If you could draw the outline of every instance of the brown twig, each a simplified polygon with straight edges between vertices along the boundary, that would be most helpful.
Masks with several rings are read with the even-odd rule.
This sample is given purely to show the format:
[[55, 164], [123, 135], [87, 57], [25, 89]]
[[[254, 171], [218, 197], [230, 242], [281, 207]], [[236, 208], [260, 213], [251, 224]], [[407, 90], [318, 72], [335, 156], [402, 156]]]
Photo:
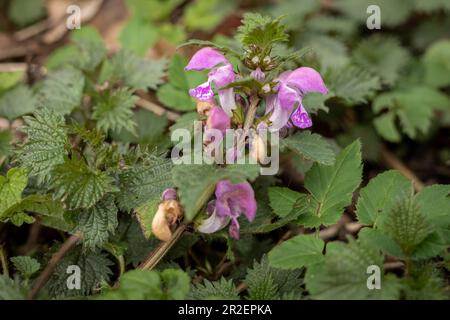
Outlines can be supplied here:
[[6, 255], [6, 253], [3, 246], [1, 244], [0, 246], [0, 264], [2, 268], [3, 272], [3, 274], [9, 277], [9, 273], [8, 262]]
[[420, 192], [425, 186], [423, 182], [397, 157], [392, 153], [384, 147], [382, 147], [381, 150], [381, 154], [384, 160], [388, 167], [398, 170], [408, 178], [413, 181], [414, 188], [416, 192]]
[[46, 284], [53, 272], [55, 268], [58, 263], [77, 243], [82, 237], [80, 233], [76, 233], [68, 238], [63, 244], [59, 250], [52, 256], [49, 262], [45, 268], [35, 281], [33, 287], [28, 295], [28, 299], [35, 299], [41, 288]]
[[177, 113], [172, 111], [170, 111], [159, 105], [150, 101], [141, 98], [134, 104], [139, 107], [146, 109], [160, 116], [166, 114], [167, 118], [171, 121], [175, 121], [181, 116]]
[[18, 72], [22, 71], [23, 72], [27, 70], [27, 64], [25, 63], [0, 63], [0, 72]]
[[170, 240], [165, 242], [162, 242], [156, 249], [152, 251], [148, 257], [142, 264], [138, 266], [138, 269], [146, 269], [150, 270], [154, 268], [164, 256], [168, 252], [181, 236], [184, 232], [186, 228], [186, 224], [182, 223], [184, 224], [180, 224], [174, 232]]

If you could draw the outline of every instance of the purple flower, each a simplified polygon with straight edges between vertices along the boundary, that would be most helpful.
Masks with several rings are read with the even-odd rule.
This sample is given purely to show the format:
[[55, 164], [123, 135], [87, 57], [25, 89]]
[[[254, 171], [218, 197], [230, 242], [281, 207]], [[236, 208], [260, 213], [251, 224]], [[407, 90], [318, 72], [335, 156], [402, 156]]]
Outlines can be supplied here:
[[215, 206], [216, 200], [213, 200], [208, 203], [207, 208], [208, 218], [202, 221], [202, 223], [198, 226], [197, 230], [200, 232], [208, 234], [213, 233], [224, 228], [229, 223], [230, 219], [230, 217], [223, 216], [219, 216], [217, 215]]
[[215, 209], [217, 216], [222, 218], [229, 217], [231, 220], [229, 231], [231, 237], [235, 239], [239, 239], [239, 228], [238, 217], [243, 213], [250, 222], [255, 218], [257, 205], [252, 187], [248, 182], [233, 184], [228, 180], [223, 180], [217, 183], [215, 193], [216, 196]]
[[[196, 99], [204, 101], [209, 101], [213, 99], [214, 95], [211, 85], [213, 82], [218, 88], [226, 86], [235, 80], [235, 74], [233, 70], [233, 67], [226, 57], [221, 53], [214, 49], [206, 46], [195, 53], [184, 70], [190, 70], [201, 71], [206, 69], [210, 69], [207, 82], [201, 84], [197, 87], [189, 90], [189, 94]], [[230, 117], [232, 114], [232, 110], [236, 107], [233, 87], [228, 89], [218, 90], [218, 94], [221, 106]]]
[[209, 112], [206, 124], [208, 129], [217, 129], [221, 131], [223, 135], [224, 134], [226, 130], [230, 128], [231, 120], [230, 118], [221, 107], [214, 106]]
[[172, 188], [168, 188], [164, 190], [161, 196], [161, 197], [163, 201], [170, 200], [176, 200], [177, 196], [177, 191], [174, 189]]
[[260, 82], [263, 82], [265, 79], [265, 75], [263, 71], [258, 67], [257, 69], [251, 72], [250, 76], [256, 80]]
[[[272, 123], [270, 130], [277, 131], [287, 125], [290, 117], [293, 124], [300, 128], [307, 128], [312, 126], [312, 120], [302, 104], [303, 95], [310, 92], [318, 92], [326, 95], [328, 91], [319, 73], [312, 68], [302, 67], [292, 71], [287, 71], [282, 73], [276, 80], [278, 83], [276, 87], [277, 93], [268, 97], [267, 100], [266, 114], [272, 112], [269, 119]], [[294, 107], [298, 108], [292, 113]]]

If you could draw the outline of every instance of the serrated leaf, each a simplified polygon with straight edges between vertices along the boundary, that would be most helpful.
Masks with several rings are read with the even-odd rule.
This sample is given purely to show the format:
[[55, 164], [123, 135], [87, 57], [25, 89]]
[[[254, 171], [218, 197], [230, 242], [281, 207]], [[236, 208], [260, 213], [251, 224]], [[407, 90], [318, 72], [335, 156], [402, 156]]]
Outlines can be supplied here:
[[25, 71], [20, 70], [22, 71], [6, 72], [0, 72], [0, 95], [2, 94], [13, 87], [17, 84], [24, 78], [25, 72]]
[[70, 209], [83, 208], [87, 208], [91, 207], [105, 195], [106, 193], [117, 190], [113, 185], [114, 180], [104, 172], [88, 167], [84, 161], [73, 158], [74, 159], [67, 160], [62, 164], [56, 166], [52, 173], [50, 185], [54, 192], [54, 197], [64, 201]]
[[219, 280], [212, 282], [206, 279], [201, 283], [192, 286], [190, 292], [187, 297], [188, 299], [201, 300], [221, 299], [228, 300], [239, 300], [239, 295], [235, 285], [233, 284], [232, 280], [227, 280], [223, 277]]
[[15, 256], [10, 259], [13, 264], [15, 269], [20, 272], [21, 275], [25, 278], [29, 278], [40, 269], [41, 266], [39, 262], [35, 259], [28, 256]]
[[294, 134], [294, 135], [282, 140], [282, 145], [306, 159], [322, 164], [327, 165], [333, 164], [335, 160], [335, 156], [330, 144], [319, 135], [312, 133], [309, 131], [304, 131]]
[[76, 57], [72, 58], [74, 61], [75, 66], [84, 70], [91, 71], [95, 70], [106, 57], [108, 52], [102, 37], [95, 27], [91, 26], [85, 26], [78, 30], [74, 30], [71, 34], [71, 38], [72, 42], [76, 45], [79, 51]]
[[16, 281], [3, 274], [0, 274], [0, 300], [25, 300], [26, 298], [26, 293], [23, 287]]
[[382, 114], [374, 119], [373, 122], [375, 128], [379, 135], [388, 141], [393, 142], [401, 142], [401, 135], [396, 126], [395, 122], [396, 116], [395, 112], [387, 112]]
[[36, 101], [32, 91], [28, 87], [20, 85], [4, 94], [0, 99], [0, 117], [4, 117], [10, 120], [13, 120], [17, 118], [26, 114], [32, 113], [35, 109], [36, 105], [35, 106]]
[[353, 52], [353, 59], [356, 63], [380, 78], [383, 83], [389, 85], [395, 84], [401, 72], [406, 66], [410, 58], [409, 52], [404, 48], [400, 44], [395, 38], [384, 38], [380, 36], [372, 36], [372, 37], [361, 42]]
[[298, 222], [307, 226], [319, 227], [321, 224], [328, 225], [336, 223], [343, 212], [344, 208], [351, 204], [352, 195], [355, 190], [360, 184], [362, 175], [361, 154], [361, 143], [357, 140], [340, 152], [333, 166], [327, 166], [319, 164], [314, 164], [312, 168], [306, 173], [305, 180], [305, 187], [311, 194], [311, 199], [306, 203], [302, 202], [295, 206], [294, 210], [305, 210], [305, 205], [307, 212], [301, 215]]
[[137, 218], [141, 227], [143, 233], [146, 238], [149, 239], [152, 233], [152, 223], [154, 216], [157, 212], [160, 201], [159, 197], [150, 200], [146, 203], [140, 206], [135, 209]]
[[100, 299], [115, 300], [122, 300], [126, 299], [131, 300], [151, 300], [172, 299], [179, 300], [184, 299], [189, 290], [189, 285], [190, 279], [188, 275], [181, 270], [171, 269], [167, 269], [159, 273], [159, 272], [147, 270], [132, 270], [122, 275], [118, 289], [110, 290], [99, 296]]
[[84, 246], [91, 248], [99, 247], [108, 240], [109, 236], [114, 233], [118, 225], [118, 221], [117, 218], [118, 210], [114, 203], [114, 197], [110, 195], [105, 197], [98, 202], [91, 208], [82, 210], [77, 217], [77, 225], [75, 228], [76, 231], [80, 231], [83, 236], [82, 238]]
[[83, 74], [77, 69], [67, 67], [67, 68], [57, 70], [50, 74], [43, 82], [37, 94], [38, 106], [49, 109], [59, 114], [64, 115], [71, 113], [74, 109], [80, 105], [83, 93], [84, 83], [85, 82]]
[[350, 65], [342, 68], [334, 69], [327, 75], [327, 83], [329, 83], [329, 88], [335, 96], [342, 98], [348, 105], [365, 103], [376, 94], [374, 93], [381, 88], [379, 78], [372, 75], [367, 71], [357, 66]]
[[132, 94], [131, 90], [125, 88], [121, 88], [114, 92], [110, 92], [101, 97], [98, 102], [94, 105], [93, 109], [92, 118], [97, 121], [97, 127], [105, 131], [111, 130], [118, 133], [120, 130], [125, 129], [131, 132], [135, 132], [136, 124], [133, 119], [133, 110], [135, 102], [138, 98]]
[[120, 185], [121, 192], [117, 195], [117, 199], [120, 209], [127, 211], [137, 208], [151, 200], [160, 198], [161, 194], [166, 188], [173, 187], [171, 172], [172, 164], [170, 160], [154, 156], [150, 156], [144, 164], [137, 165], [126, 169], [119, 175]]
[[357, 205], [357, 214], [359, 223], [370, 225], [377, 225], [380, 219], [388, 213], [394, 205], [394, 204], [408, 195], [411, 191], [411, 181], [398, 171], [391, 170], [382, 173], [371, 179], [367, 186], [361, 189]]
[[12, 136], [10, 131], [8, 130], [3, 130], [5, 131], [0, 131], [0, 159], [3, 157], [8, 156], [11, 152], [11, 148]]
[[230, 13], [233, 7], [233, 3], [229, 2], [224, 2], [217, 0], [197, 0], [187, 7], [184, 17], [184, 22], [186, 26], [189, 30], [196, 30], [209, 31], [216, 27], [225, 17], [229, 13]]
[[344, 43], [333, 37], [326, 35], [309, 34], [305, 34], [304, 36], [297, 40], [297, 42], [312, 48], [312, 55], [316, 57], [320, 63], [321, 69], [323, 70], [327, 70], [331, 68], [341, 67], [347, 64], [349, 60], [348, 54], [348, 50]]
[[65, 146], [68, 142], [67, 133], [64, 127], [65, 123], [64, 117], [53, 112], [47, 109], [41, 109], [34, 114], [34, 117], [28, 116], [24, 117], [25, 125], [21, 130], [28, 135], [27, 139], [23, 145], [18, 149], [18, 158], [20, 163], [29, 170], [30, 175], [38, 177], [40, 181], [48, 180], [49, 173], [55, 166], [64, 162], [64, 156], [66, 155]]
[[114, 79], [122, 81], [124, 85], [134, 89], [148, 89], [146, 88], [156, 89], [157, 86], [162, 83], [162, 78], [164, 75], [164, 71], [166, 67], [166, 59], [154, 60], [146, 60], [126, 50], [121, 50], [111, 59], [112, 77]]
[[[60, 260], [46, 286], [51, 297], [55, 297], [84, 296], [91, 294], [102, 284], [108, 281], [112, 273], [110, 268], [113, 264], [106, 256], [104, 253], [92, 251], [86, 252], [84, 253], [80, 246], [70, 252]], [[74, 273], [67, 273], [68, 267], [71, 266], [78, 266], [80, 269], [80, 289], [75, 288], [71, 289], [67, 286], [67, 281], [69, 276], [74, 275]]]
[[127, 22], [121, 31], [119, 37], [119, 41], [122, 47], [140, 56], [145, 56], [146, 52], [156, 43], [159, 38], [159, 35], [155, 27], [148, 22], [144, 20], [137, 16], [135, 16]]
[[12, 168], [7, 172], [6, 177], [0, 175], [0, 216], [1, 220], [6, 219], [5, 213], [8, 209], [18, 203], [22, 200], [22, 193], [26, 186], [28, 182], [27, 170], [22, 168]]
[[291, 213], [294, 205], [297, 201], [302, 195], [300, 193], [285, 187], [270, 187], [268, 190], [268, 195], [271, 207], [274, 213], [281, 217], [285, 217]]
[[322, 252], [324, 248], [325, 244], [320, 238], [310, 235], [298, 235], [288, 240], [277, 246], [269, 252], [269, 261], [271, 266], [284, 269], [293, 269], [307, 267], [313, 264], [320, 263], [323, 261], [323, 256]]

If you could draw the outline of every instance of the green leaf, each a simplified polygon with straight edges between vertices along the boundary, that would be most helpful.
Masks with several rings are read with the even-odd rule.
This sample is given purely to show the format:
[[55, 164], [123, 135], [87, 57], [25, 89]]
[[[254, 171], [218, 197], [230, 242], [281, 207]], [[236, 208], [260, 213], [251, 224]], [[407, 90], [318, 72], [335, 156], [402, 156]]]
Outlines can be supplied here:
[[154, 198], [140, 206], [135, 209], [136, 215], [140, 225], [143, 233], [146, 238], [149, 239], [152, 233], [152, 222], [155, 215], [158, 209], [159, 204], [161, 202], [159, 198]]
[[270, 187], [268, 190], [268, 194], [271, 207], [274, 213], [281, 217], [285, 217], [291, 213], [295, 203], [303, 195], [299, 193], [288, 188], [282, 187]]
[[332, 165], [335, 160], [335, 156], [330, 144], [319, 135], [312, 133], [309, 131], [303, 131], [297, 133], [294, 135], [282, 140], [282, 145], [306, 159], [322, 164], [327, 165]]
[[140, 56], [145, 56], [146, 52], [156, 43], [159, 38], [159, 35], [155, 27], [147, 21], [143, 20], [137, 16], [135, 16], [127, 22], [121, 31], [119, 37], [119, 41], [122, 47]]
[[98, 102], [94, 105], [93, 109], [92, 118], [97, 121], [97, 127], [105, 131], [111, 130], [118, 133], [120, 130], [125, 129], [131, 132], [135, 132], [136, 124], [133, 119], [133, 109], [136, 101], [138, 98], [132, 94], [132, 91], [126, 88], [121, 88], [114, 92], [110, 92], [101, 97]]
[[114, 180], [104, 172], [88, 167], [84, 161], [73, 158], [74, 159], [67, 160], [62, 164], [56, 166], [52, 173], [50, 186], [54, 191], [54, 197], [64, 201], [70, 209], [83, 208], [87, 208], [91, 207], [107, 193], [117, 189], [113, 186]]
[[321, 224], [328, 225], [336, 223], [342, 214], [345, 207], [351, 204], [352, 194], [361, 182], [362, 173], [361, 158], [361, 143], [357, 140], [340, 152], [333, 166], [327, 166], [319, 164], [314, 164], [312, 168], [306, 173], [305, 180], [305, 187], [311, 194], [310, 203], [300, 203], [296, 205], [294, 210], [305, 210], [305, 206], [309, 206], [306, 213], [301, 215], [299, 219], [299, 223], [316, 227], [320, 226]]
[[450, 40], [441, 40], [434, 43], [428, 48], [424, 55], [422, 59], [424, 65], [425, 71], [425, 82], [430, 85], [434, 87], [444, 87], [450, 85]]
[[[396, 277], [391, 275], [385, 276], [383, 272], [383, 255], [375, 248], [362, 242], [350, 239], [350, 243], [334, 242], [328, 243], [325, 258], [322, 263], [311, 265], [307, 270], [305, 278], [306, 287], [313, 299], [333, 299], [352, 300], [356, 299], [360, 300], [373, 299], [399, 299], [399, 294], [400, 286]], [[373, 265], [380, 267], [381, 286], [381, 290], [369, 290], [367, 286], [367, 282], [371, 273], [367, 273], [367, 268]]]
[[10, 259], [13, 264], [15, 269], [20, 272], [20, 273], [23, 277], [28, 279], [29, 278], [39, 270], [41, 266], [39, 262], [35, 259], [28, 256], [17, 256]]
[[25, 300], [26, 298], [26, 293], [23, 287], [16, 280], [12, 280], [12, 279], [3, 274], [0, 274], [0, 301], [3, 300]]
[[213, 165], [200, 164], [183, 164], [174, 166], [172, 171], [173, 181], [178, 190], [182, 204], [185, 210], [185, 216], [187, 220], [192, 220], [201, 208], [208, 200], [214, 191], [217, 182], [224, 179], [229, 179], [234, 183], [238, 183], [244, 181], [248, 178], [253, 180], [258, 174], [259, 170], [259, 166], [245, 165], [232, 165], [220, 169]]
[[171, 300], [179, 300], [184, 299], [189, 290], [189, 285], [190, 279], [188, 275], [181, 270], [171, 269], [167, 269], [160, 273], [155, 271], [145, 270], [132, 270], [127, 272], [121, 276], [119, 287], [115, 289], [106, 292], [99, 296], [100, 299], [111, 300], [160, 300], [164, 299]]
[[91, 208], [82, 210], [77, 217], [77, 225], [75, 229], [81, 232], [84, 245], [89, 248], [99, 247], [108, 240], [110, 234], [113, 234], [118, 225], [117, 214], [118, 214], [118, 210], [114, 203], [114, 197], [107, 195], [93, 206]]
[[171, 14], [176, 7], [181, 4], [183, 0], [156, 0], [152, 1], [144, 0], [126, 0], [127, 8], [131, 11], [132, 15], [148, 21], [157, 21], [169, 18]]
[[5, 156], [7, 156], [10, 154], [11, 150], [11, 146], [12, 136], [10, 131], [8, 130], [3, 130], [5, 131], [0, 131], [0, 159]]
[[17, 118], [26, 114], [31, 113], [35, 110], [35, 106], [36, 102], [33, 93], [29, 88], [25, 86], [20, 85], [4, 94], [0, 99], [0, 117], [4, 117], [10, 120], [13, 120]]
[[327, 75], [326, 79], [327, 85], [329, 82], [329, 88], [334, 95], [343, 99], [349, 105], [365, 103], [375, 95], [376, 91], [381, 88], [378, 77], [372, 75], [367, 71], [357, 66], [350, 65], [342, 68], [334, 69]]
[[315, 92], [312, 92], [305, 94], [302, 99], [302, 104], [308, 112], [309, 113], [316, 113], [320, 110], [327, 112], [329, 111], [329, 108], [325, 105], [325, 101], [331, 96], [330, 94], [324, 95], [320, 93]]
[[80, 68], [84, 70], [90, 71], [94, 71], [106, 57], [108, 52], [102, 37], [95, 27], [91, 26], [84, 26], [81, 29], [71, 32], [71, 39], [78, 49], [77, 57], [71, 57], [70, 60], [73, 60], [74, 67]]
[[[386, 108], [398, 117], [403, 130], [410, 138], [415, 139], [418, 133], [426, 134], [430, 127], [434, 110], [444, 110], [450, 108], [450, 98], [444, 94], [432, 88], [424, 86], [413, 86], [402, 90], [400, 89], [395, 91], [382, 94], [376, 97], [372, 105], [373, 112], [379, 112]], [[393, 116], [391, 115], [379, 120], [375, 119], [376, 128], [383, 137], [391, 139], [390, 141], [396, 141], [397, 136], [393, 133], [391, 133], [394, 129]], [[389, 120], [388, 130], [380, 126]]]
[[392, 85], [396, 83], [402, 70], [406, 67], [410, 59], [410, 55], [408, 51], [400, 45], [399, 41], [393, 38], [384, 38], [378, 35], [371, 37], [368, 39], [361, 42], [353, 52], [353, 59], [356, 63], [380, 78], [383, 83], [388, 85]]
[[285, 269], [294, 269], [303, 267], [307, 267], [313, 264], [320, 263], [323, 261], [323, 257], [322, 253], [324, 249], [325, 243], [320, 238], [310, 235], [298, 235], [282, 243], [281, 245], [277, 246], [269, 252], [269, 258], [270, 264], [274, 267]]
[[[84, 296], [92, 294], [98, 287], [108, 281], [112, 273], [110, 268], [113, 264], [106, 256], [104, 253], [93, 251], [84, 252], [81, 246], [79, 246], [63, 257], [56, 267], [46, 286], [51, 297], [57, 298], [73, 296]], [[67, 273], [69, 266], [78, 266], [80, 269], [80, 289], [69, 289], [67, 285], [68, 278], [75, 273]]]
[[450, 185], [433, 185], [426, 187], [420, 192], [415, 196], [415, 202], [420, 206], [422, 211], [427, 217], [427, 219], [437, 227], [442, 227], [450, 225], [450, 215], [448, 214], [450, 211]]
[[224, 299], [222, 300], [239, 300], [239, 295], [237, 290], [232, 280], [226, 280], [223, 276], [220, 280], [211, 282], [206, 279], [201, 283], [192, 286], [190, 292], [187, 297], [188, 299], [199, 300]]
[[33, 23], [44, 17], [46, 13], [45, 8], [44, 1], [42, 0], [29, 1], [25, 0], [12, 0], [9, 5], [8, 10], [8, 16], [14, 23], [20, 27], [22, 27]]
[[209, 31], [215, 28], [231, 11], [233, 7], [232, 2], [224, 2], [217, 0], [196, 0], [189, 6], [186, 9], [184, 17], [184, 22], [188, 30], [196, 30]]
[[59, 114], [65, 115], [71, 113], [74, 109], [80, 105], [84, 86], [84, 76], [79, 70], [72, 68], [64, 68], [49, 74], [49, 75], [43, 82], [37, 94], [38, 102], [38, 106], [49, 109]]
[[312, 48], [312, 55], [317, 58], [320, 64], [322, 70], [327, 70], [331, 68], [341, 67], [347, 64], [349, 60], [348, 54], [348, 50], [344, 43], [333, 37], [325, 35], [309, 34], [305, 34], [301, 37], [295, 42]]
[[361, 189], [357, 205], [357, 214], [359, 223], [370, 225], [377, 225], [378, 221], [390, 211], [395, 204], [406, 196], [411, 192], [411, 181], [398, 171], [390, 170], [382, 173], [371, 179], [367, 186]]
[[0, 72], [0, 95], [4, 93], [6, 91], [13, 87], [17, 84], [24, 78], [25, 72], [26, 71], [17, 71], [13, 72]]
[[289, 293], [291, 298], [300, 298], [302, 293], [301, 282], [299, 278], [300, 273], [299, 272], [276, 269], [270, 266], [267, 256], [264, 255], [259, 263], [255, 261], [252, 269], [249, 269], [244, 280], [248, 287], [248, 295], [247, 299], [254, 300], [269, 300], [282, 299], [286, 293]]
[[387, 112], [375, 118], [373, 121], [374, 126], [379, 135], [388, 141], [393, 142], [401, 142], [401, 135], [396, 126], [395, 121], [396, 116], [395, 112], [391, 111], [392, 112]]
[[446, 287], [446, 281], [431, 264], [420, 264], [412, 267], [412, 274], [402, 280], [402, 289], [404, 293], [405, 299], [410, 300], [448, 300], [448, 291]]
[[30, 176], [36, 176], [42, 181], [48, 179], [50, 173], [55, 166], [64, 162], [64, 156], [66, 155], [65, 146], [68, 143], [67, 132], [64, 127], [65, 123], [64, 117], [53, 112], [47, 109], [42, 109], [34, 113], [34, 117], [28, 116], [24, 117], [25, 125], [21, 130], [29, 136], [24, 144], [18, 149], [18, 157], [19, 161], [24, 167], [28, 168]]
[[27, 170], [23, 168], [12, 168], [7, 172], [6, 176], [0, 176], [0, 220], [4, 221], [5, 219], [10, 218], [7, 214], [7, 210], [17, 204], [21, 202], [22, 198], [22, 193], [26, 186], [28, 182]]
[[145, 163], [125, 169], [119, 176], [121, 192], [117, 195], [117, 199], [120, 209], [127, 211], [137, 208], [151, 200], [160, 198], [161, 194], [166, 188], [173, 187], [171, 172], [172, 164], [170, 160], [151, 155], [146, 161]]
[[120, 50], [111, 60], [111, 66], [113, 79], [122, 81], [124, 85], [134, 89], [148, 89], [146, 88], [156, 89], [157, 86], [162, 83], [162, 78], [164, 75], [164, 70], [166, 67], [166, 60], [162, 59], [158, 60], [146, 60], [126, 50]]

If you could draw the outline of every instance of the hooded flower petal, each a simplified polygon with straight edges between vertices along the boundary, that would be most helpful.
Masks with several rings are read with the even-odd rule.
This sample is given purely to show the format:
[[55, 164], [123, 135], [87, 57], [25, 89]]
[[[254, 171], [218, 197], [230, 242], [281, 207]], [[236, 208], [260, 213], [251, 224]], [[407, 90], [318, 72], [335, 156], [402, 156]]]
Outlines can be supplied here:
[[164, 190], [161, 197], [163, 201], [168, 200], [175, 200], [177, 197], [177, 191], [173, 188], [168, 188]]
[[229, 233], [231, 237], [237, 240], [239, 240], [240, 236], [240, 226], [237, 220], [238, 219], [232, 219], [231, 222], [229, 229]]
[[207, 219], [203, 220], [201, 224], [196, 228], [200, 232], [210, 234], [208, 233], [213, 233], [222, 229], [229, 223], [230, 219], [230, 217], [226, 216], [221, 216], [217, 215], [215, 208], [215, 200], [213, 200], [208, 203], [207, 210], [209, 216]]
[[199, 71], [207, 69], [211, 69], [221, 63], [228, 64], [229, 62], [223, 54], [214, 49], [210, 47], [205, 47], [196, 52], [192, 57], [188, 64], [185, 68], [185, 70], [194, 70]]
[[321, 76], [317, 71], [311, 68], [307, 67], [301, 67], [291, 72], [286, 79], [285, 82], [286, 85], [298, 89], [302, 95], [309, 92], [318, 92], [323, 94], [327, 94], [328, 90], [325, 85]]
[[214, 93], [212, 90], [211, 86], [210, 81], [204, 82], [206, 83], [201, 84], [197, 87], [189, 90], [189, 95], [198, 100], [205, 101], [209, 101], [214, 98]]
[[254, 192], [251, 186], [248, 182], [233, 184], [228, 180], [223, 180], [217, 183], [215, 194], [217, 199], [216, 202], [216, 210], [219, 215], [224, 216], [238, 217], [243, 212], [250, 222], [255, 218], [257, 205], [254, 195]]
[[292, 114], [291, 119], [294, 125], [302, 129], [307, 128], [312, 126], [312, 121], [309, 115], [302, 105], [300, 104], [296, 111]]

